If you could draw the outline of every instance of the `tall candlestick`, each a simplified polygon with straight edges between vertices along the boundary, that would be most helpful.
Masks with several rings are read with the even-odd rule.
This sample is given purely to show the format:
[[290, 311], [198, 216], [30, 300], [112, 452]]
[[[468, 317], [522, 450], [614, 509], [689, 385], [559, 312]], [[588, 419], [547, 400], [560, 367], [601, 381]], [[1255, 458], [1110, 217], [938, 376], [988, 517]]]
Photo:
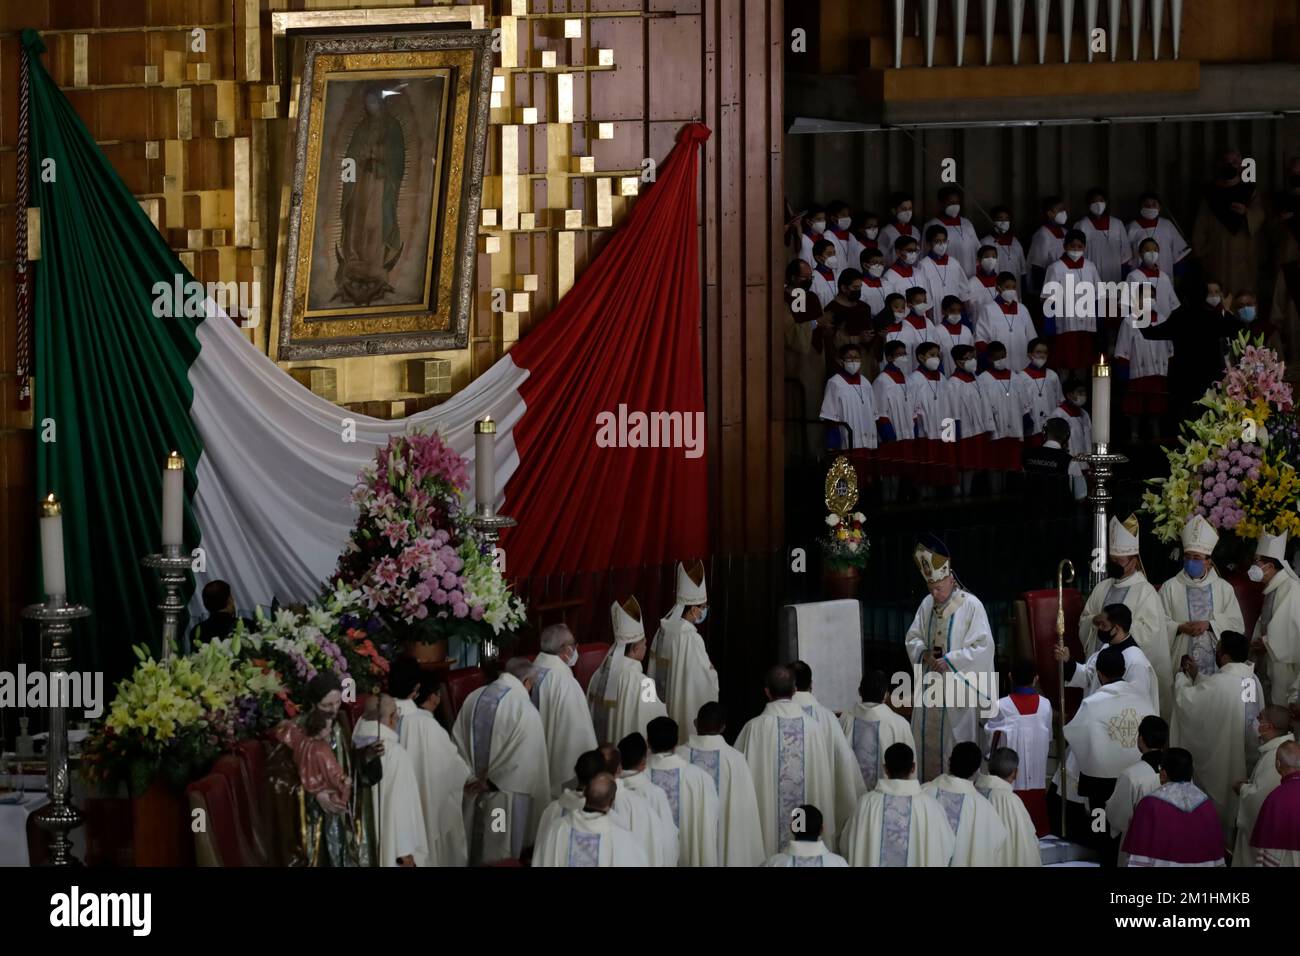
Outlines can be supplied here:
[[40, 530], [44, 587], [46, 595], [66, 595], [66, 584], [61, 509], [61, 504], [52, 492], [42, 501], [42, 516], [40, 520]]
[[496, 424], [490, 416], [486, 416], [475, 424], [475, 485], [479, 513], [490, 514], [494, 512], [496, 495], [495, 480], [495, 446]]
[[183, 501], [185, 460], [176, 451], [172, 451], [167, 459], [163, 477], [162, 514], [162, 544], [164, 549], [179, 549], [183, 542]]
[[1092, 369], [1092, 419], [1094, 445], [1103, 447], [1109, 444], [1111, 396], [1111, 380], [1110, 369], [1103, 354]]

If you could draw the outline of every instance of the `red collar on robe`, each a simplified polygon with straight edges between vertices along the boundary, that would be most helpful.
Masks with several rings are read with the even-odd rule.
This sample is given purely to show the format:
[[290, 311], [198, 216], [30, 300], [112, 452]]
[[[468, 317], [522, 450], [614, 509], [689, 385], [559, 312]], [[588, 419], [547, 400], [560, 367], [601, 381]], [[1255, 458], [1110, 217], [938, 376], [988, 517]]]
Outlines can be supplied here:
[[985, 288], [991, 288], [995, 286], [997, 281], [997, 272], [987, 276], [981, 272], [977, 272], [976, 277]]
[[910, 224], [901, 224], [896, 221], [891, 224], [900, 235], [912, 236], [914, 227]]
[[1011, 246], [1015, 238], [1013, 233], [1009, 230], [1004, 234], [999, 234], [995, 233], [995, 242], [1000, 245], [1007, 246]]
[[945, 266], [948, 264], [948, 257], [946, 254], [942, 257], [934, 255], [932, 251], [928, 257], [938, 265]]
[[916, 370], [916, 371], [930, 381], [942, 381], [942, 376], [940, 371], [931, 371], [923, 367]]
[[1003, 300], [999, 297], [997, 301], [1003, 313], [1009, 315], [1017, 314], [1019, 302], [1010, 303]]
[[903, 386], [906, 384], [906, 378], [900, 370], [892, 364], [888, 364], [882, 370], [883, 374], [887, 375], [892, 381], [898, 385]]
[[851, 237], [851, 232], [848, 230], [843, 230], [836, 229], [828, 231], [841, 241], [847, 242]]
[[951, 377], [966, 383], [973, 383], [976, 381], [975, 377], [963, 369], [957, 369], [952, 375]]
[[1042, 228], [1046, 229], [1054, 236], [1059, 239], [1064, 238], [1066, 231], [1064, 227], [1059, 225], [1054, 222], [1049, 222], [1044, 224]]
[[842, 371], [838, 374], [845, 382], [851, 385], [857, 385], [861, 384], [861, 373], [856, 373], [850, 376], [847, 372]]
[[883, 331], [886, 335], [890, 334], [899, 333], [903, 331], [903, 325], [901, 321], [896, 321], [886, 326], [885, 326]]
[[814, 268], [821, 276], [829, 281], [834, 278], [834, 274], [833, 270], [823, 264], [818, 263]]
[[1065, 264], [1067, 268], [1074, 269], [1081, 269], [1086, 259], [1086, 255], [1080, 257], [1077, 261], [1072, 259], [1063, 252], [1063, 253], [1059, 260]]
[[906, 278], [912, 278], [914, 271], [914, 267], [902, 263], [901, 260], [897, 260], [890, 266], [890, 270]]
[[1139, 270], [1145, 275], [1151, 278], [1158, 278], [1160, 274], [1159, 266], [1151, 267], [1144, 265], [1139, 267]]
[[1035, 691], [1028, 692], [1018, 691], [1012, 691], [1009, 695], [1011, 701], [1021, 715], [1030, 716], [1037, 714], [1040, 704], [1040, 695]]
[[947, 226], [956, 227], [960, 228], [963, 224], [960, 216], [953, 218], [941, 214], [937, 217], [938, 221]]
[[939, 326], [951, 336], [960, 335], [964, 327], [959, 319], [954, 324], [947, 321], [947, 316]]
[[1067, 401], [1063, 401], [1058, 407], [1060, 411], [1064, 411], [1069, 417], [1081, 417], [1082, 411], [1081, 409], [1077, 408]]
[[1108, 232], [1110, 222], [1109, 217], [1109, 213], [1105, 213], [1100, 217], [1095, 217], [1090, 214], [1088, 218], [1096, 230], [1103, 233]]
[[1006, 381], [1010, 379], [1011, 373], [1009, 369], [999, 370], [990, 368], [986, 372], [993, 378], [1002, 381]]
[[1140, 227], [1146, 229], [1154, 229], [1158, 225], [1159, 219], [1151, 220], [1144, 219], [1140, 215], [1133, 221]]
[[882, 280], [869, 277], [871, 276], [864, 275], [862, 280], [865, 286], [876, 288], [881, 288], [883, 284]]
[[1034, 365], [1030, 364], [1022, 371], [1029, 377], [1035, 379], [1045, 379], [1048, 369], [1035, 367]]
[[908, 314], [906, 317], [906, 321], [915, 329], [919, 331], [924, 331], [929, 327], [929, 323], [925, 320], [913, 314]]

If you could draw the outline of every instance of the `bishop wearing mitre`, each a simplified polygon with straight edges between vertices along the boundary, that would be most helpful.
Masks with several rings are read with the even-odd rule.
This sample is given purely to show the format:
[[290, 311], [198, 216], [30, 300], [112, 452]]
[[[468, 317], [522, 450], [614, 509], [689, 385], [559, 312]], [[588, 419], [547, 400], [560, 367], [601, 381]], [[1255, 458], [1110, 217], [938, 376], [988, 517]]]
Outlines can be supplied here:
[[1144, 575], [1139, 554], [1139, 527], [1137, 517], [1132, 514], [1122, 522], [1113, 516], [1108, 525], [1110, 576], [1100, 581], [1090, 594], [1081, 614], [1079, 623], [1080, 639], [1086, 654], [1090, 656], [1106, 642], [1098, 636], [1098, 628], [1105, 620], [1102, 612], [1106, 605], [1122, 603], [1130, 609], [1132, 620], [1129, 634], [1146, 657], [1155, 674], [1160, 715], [1168, 721], [1171, 717], [1173, 669], [1170, 656], [1170, 640], [1160, 596]]
[[644, 676], [642, 663], [647, 653], [641, 607], [636, 598], [632, 596], [621, 602], [614, 602], [610, 609], [614, 641], [588, 687], [587, 698], [597, 739], [601, 742], [617, 742], [633, 732], [646, 736], [649, 722], [657, 717], [668, 715], [665, 706], [658, 698], [653, 681]]
[[[924, 783], [944, 773], [955, 744], [965, 741], [979, 742], [979, 710], [995, 706], [994, 643], [987, 615], [979, 598], [958, 586], [946, 547], [936, 538], [927, 534], [914, 550], [914, 559], [930, 591], [922, 601], [906, 634], [906, 645], [914, 674], [912, 726], [916, 747], [917, 778]], [[942, 688], [942, 697], [925, 693], [926, 685]]]
[[676, 601], [668, 616], [662, 619], [653, 643], [648, 668], [649, 675], [655, 683], [658, 696], [664, 701], [669, 716], [682, 728], [690, 728], [704, 703], [719, 700], [718, 676], [710, 661], [704, 641], [696, 628], [706, 617], [708, 610], [703, 563], [697, 560], [687, 565], [678, 562], [676, 572]]
[[1234, 588], [1219, 575], [1211, 557], [1220, 536], [1202, 515], [1194, 515], [1186, 524], [1182, 533], [1183, 566], [1177, 574], [1162, 585], [1159, 594], [1164, 609], [1173, 670], [1177, 672], [1185, 655], [1193, 659], [1201, 675], [1208, 676], [1216, 672], [1217, 641], [1224, 632], [1245, 632], [1243, 616]]
[[1285, 559], [1287, 534], [1275, 535], [1261, 534], [1258, 540], [1254, 562], [1248, 571], [1250, 580], [1264, 583], [1264, 601], [1252, 636], [1252, 650], [1256, 656], [1266, 659], [1269, 679], [1269, 703], [1287, 705], [1290, 689], [1296, 684], [1300, 670], [1300, 579]]

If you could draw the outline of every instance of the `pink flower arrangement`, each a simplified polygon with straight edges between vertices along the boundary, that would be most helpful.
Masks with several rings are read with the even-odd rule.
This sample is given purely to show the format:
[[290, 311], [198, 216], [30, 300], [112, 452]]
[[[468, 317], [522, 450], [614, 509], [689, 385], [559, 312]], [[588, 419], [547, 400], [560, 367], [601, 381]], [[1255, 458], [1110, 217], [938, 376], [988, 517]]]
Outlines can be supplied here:
[[1292, 386], [1285, 381], [1285, 366], [1273, 350], [1252, 344], [1245, 346], [1238, 361], [1229, 368], [1222, 381], [1223, 392], [1227, 397], [1249, 405], [1260, 399], [1267, 402], [1283, 412], [1290, 411], [1293, 401]]

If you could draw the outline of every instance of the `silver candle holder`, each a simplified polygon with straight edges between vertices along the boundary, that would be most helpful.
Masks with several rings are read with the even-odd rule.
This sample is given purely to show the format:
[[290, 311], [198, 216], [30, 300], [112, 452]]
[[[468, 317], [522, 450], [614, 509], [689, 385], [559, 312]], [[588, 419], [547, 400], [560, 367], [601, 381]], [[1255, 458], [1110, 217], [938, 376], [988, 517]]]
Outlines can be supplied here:
[[[470, 522], [483, 538], [483, 550], [486, 555], [493, 555], [498, 546], [501, 532], [518, 524], [517, 519], [496, 513], [492, 505], [479, 502]], [[483, 646], [482, 657], [497, 657], [498, 650], [494, 642], [485, 639]]]
[[[66, 693], [54, 692], [48, 701], [49, 731], [46, 757], [48, 803], [34, 813], [37, 826], [50, 835], [50, 864], [56, 866], [79, 865], [71, 850], [70, 831], [81, 825], [83, 817], [70, 800], [70, 776]], [[44, 666], [51, 688], [68, 688], [70, 681], [56, 676], [69, 673], [71, 660], [70, 639], [73, 621], [90, 615], [92, 610], [81, 604], [67, 604], [65, 594], [48, 595], [45, 603], [30, 605], [22, 610], [21, 617], [39, 622]]]
[[184, 554], [181, 545], [164, 546], [162, 553], [151, 554], [140, 560], [143, 566], [158, 571], [164, 594], [162, 602], [157, 606], [162, 615], [162, 641], [160, 659], [165, 662], [172, 656], [173, 650], [179, 643], [180, 624], [186, 605], [182, 593], [191, 564], [191, 558]]
[[[1074, 455], [1072, 459], [1087, 466], [1086, 477], [1088, 488], [1087, 498], [1090, 503], [1093, 515], [1093, 555], [1105, 557], [1108, 553], [1108, 507], [1112, 499], [1108, 485], [1117, 466], [1129, 462], [1124, 455], [1110, 453], [1106, 443], [1094, 443], [1092, 453]], [[1104, 563], [1100, 570], [1095, 559], [1089, 562], [1089, 580], [1090, 592], [1106, 577]]]

